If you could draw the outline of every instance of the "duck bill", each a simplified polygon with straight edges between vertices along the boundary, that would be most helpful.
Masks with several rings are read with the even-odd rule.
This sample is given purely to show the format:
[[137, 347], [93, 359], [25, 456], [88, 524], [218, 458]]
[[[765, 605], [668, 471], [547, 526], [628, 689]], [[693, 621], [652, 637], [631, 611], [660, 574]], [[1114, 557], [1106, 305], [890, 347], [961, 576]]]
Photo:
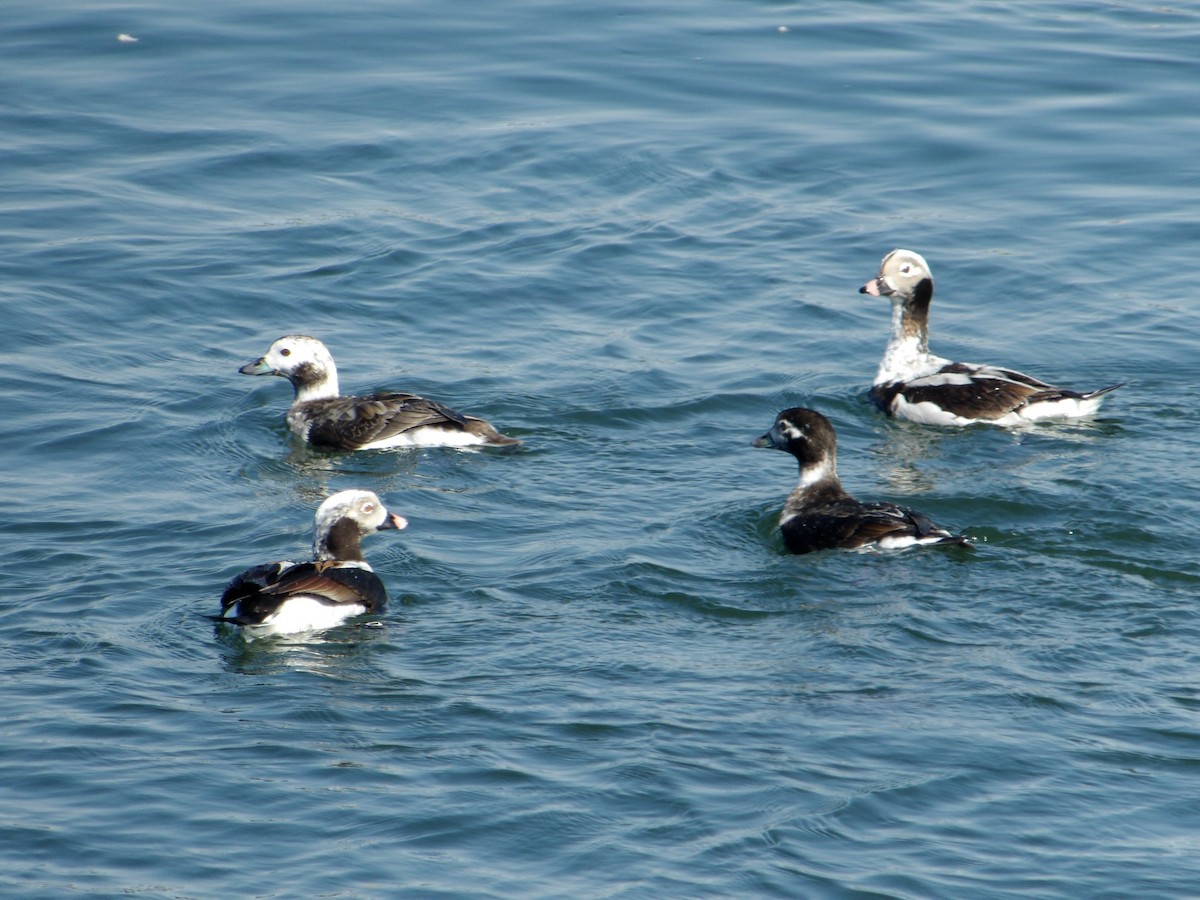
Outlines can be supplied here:
[[859, 293], [863, 293], [873, 296], [889, 296], [895, 291], [882, 275], [868, 282], [859, 289]]
[[774, 448], [777, 446], [774, 440], [773, 440], [771, 432], [770, 432], [758, 437], [751, 441], [751, 446], [758, 448]]
[[389, 513], [384, 520], [383, 523], [378, 526], [377, 530], [402, 530], [406, 528], [408, 524], [407, 520], [398, 514], [391, 514]]
[[258, 359], [239, 368], [239, 373], [246, 375], [264, 375], [273, 374], [273, 370], [267, 363], [263, 357]]

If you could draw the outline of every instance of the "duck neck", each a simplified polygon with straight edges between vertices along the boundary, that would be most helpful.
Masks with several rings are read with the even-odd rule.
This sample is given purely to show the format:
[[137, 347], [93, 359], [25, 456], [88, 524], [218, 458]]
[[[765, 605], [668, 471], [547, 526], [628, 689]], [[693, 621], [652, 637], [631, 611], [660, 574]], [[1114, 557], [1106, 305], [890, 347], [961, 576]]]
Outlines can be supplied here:
[[802, 469], [799, 482], [790, 494], [780, 515], [781, 524], [811, 508], [829, 502], [837, 501], [848, 496], [842, 487], [836, 473], [833, 461], [829, 459], [827, 463]]
[[836, 471], [836, 461], [834, 456], [828, 455], [809, 465], [801, 465], [799, 482], [796, 487], [797, 491], [804, 492], [824, 483], [831, 482], [835, 484], [839, 483]]
[[348, 518], [339, 518], [325, 533], [318, 535], [314, 545], [314, 557], [316, 561], [364, 561], [361, 550], [361, 537], [357, 523]]
[[930, 353], [928, 347], [928, 323], [930, 302], [932, 298], [933, 285], [931, 279], [924, 279], [917, 284], [911, 297], [906, 300], [892, 295], [892, 326], [891, 335], [875, 379], [875, 384], [884, 384], [908, 379], [919, 373], [937, 368], [942, 361]]
[[336, 369], [331, 366], [326, 367], [315, 363], [305, 363], [289, 376], [295, 391], [294, 404], [300, 404], [316, 400], [337, 398], [339, 394], [339, 387]]

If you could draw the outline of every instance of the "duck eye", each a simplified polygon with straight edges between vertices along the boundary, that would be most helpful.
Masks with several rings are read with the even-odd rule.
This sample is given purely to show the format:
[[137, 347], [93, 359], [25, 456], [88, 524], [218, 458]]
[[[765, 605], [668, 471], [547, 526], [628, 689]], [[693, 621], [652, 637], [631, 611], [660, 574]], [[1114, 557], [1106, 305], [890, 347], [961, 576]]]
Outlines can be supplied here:
[[280, 351], [280, 355], [285, 357], [290, 356], [291, 350], [287, 348], [282, 348]]
[[369, 501], [364, 503], [361, 508], [363, 512], [368, 514], [374, 511], [375, 505]]
[[903, 265], [900, 270], [902, 274], [909, 274], [911, 267], [908, 265]]

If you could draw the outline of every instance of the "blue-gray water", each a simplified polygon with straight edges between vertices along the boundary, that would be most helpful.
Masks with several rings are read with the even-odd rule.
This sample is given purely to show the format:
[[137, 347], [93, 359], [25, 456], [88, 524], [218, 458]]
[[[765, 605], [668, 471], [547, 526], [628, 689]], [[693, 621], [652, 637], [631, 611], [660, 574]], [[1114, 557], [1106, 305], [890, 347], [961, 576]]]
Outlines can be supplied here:
[[[1184, 897], [1200, 885], [1200, 684], [1197, 239], [1200, 204], [1200, 12], [1192, 5], [1061, 2], [324, 3], [313, 2], [100, 3], [6, 1], [0, 11], [0, 303], [3, 308], [0, 663], [3, 674], [0, 885], [7, 896], [288, 897]], [[887, 303], [855, 293], [897, 245], [925, 253], [937, 279], [932, 346], [944, 356], [1016, 366], [1078, 388], [1128, 380], [1095, 420], [1022, 431], [928, 429], [885, 420], [864, 401], [889, 328]], [[393, 596], [379, 629], [346, 627], [306, 641], [245, 645], [207, 623], [226, 579], [248, 564], [305, 553], [318, 500], [345, 486], [375, 489], [412, 524], [365, 547]], [[284, 426], [287, 383], [235, 374], [279, 335], [299, 330], [327, 340], [348, 389], [408, 388], [487, 417], [527, 442], [524, 451], [322, 454], [294, 446]], [[790, 457], [748, 447], [784, 406], [818, 407], [838, 426], [842, 478], [857, 495], [903, 501], [977, 540], [976, 552], [785, 556], [773, 523], [796, 474]]]

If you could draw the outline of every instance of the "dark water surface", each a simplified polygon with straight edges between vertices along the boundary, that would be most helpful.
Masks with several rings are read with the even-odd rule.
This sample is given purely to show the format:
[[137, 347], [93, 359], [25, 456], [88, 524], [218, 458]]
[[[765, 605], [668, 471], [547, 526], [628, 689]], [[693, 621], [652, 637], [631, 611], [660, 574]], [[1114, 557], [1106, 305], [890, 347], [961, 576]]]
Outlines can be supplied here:
[[[0, 789], [0, 885], [7, 896], [292, 897], [1185, 897], [1200, 885], [1200, 692], [1197, 236], [1200, 204], [1200, 11], [1190, 4], [950, 2], [436, 3], [8, 3], [0, 11], [0, 303], [3, 309], [0, 664], [5, 691]], [[889, 328], [886, 303], [855, 293], [897, 245], [925, 253], [937, 278], [932, 347], [945, 356], [1011, 365], [1081, 388], [1128, 380], [1095, 420], [1023, 430], [935, 430], [882, 419], [864, 400]], [[304, 553], [319, 499], [346, 486], [374, 489], [412, 525], [366, 545], [393, 598], [378, 626], [250, 646], [208, 624], [224, 581], [247, 564]], [[288, 385], [235, 373], [285, 332], [318, 334], [339, 361], [344, 389], [413, 389], [490, 419], [527, 443], [519, 453], [431, 451], [331, 455], [295, 446], [283, 425]], [[976, 539], [976, 551], [786, 556], [773, 525], [796, 471], [789, 457], [748, 447], [782, 407], [818, 407], [840, 430], [842, 478], [858, 495], [904, 501]]]

